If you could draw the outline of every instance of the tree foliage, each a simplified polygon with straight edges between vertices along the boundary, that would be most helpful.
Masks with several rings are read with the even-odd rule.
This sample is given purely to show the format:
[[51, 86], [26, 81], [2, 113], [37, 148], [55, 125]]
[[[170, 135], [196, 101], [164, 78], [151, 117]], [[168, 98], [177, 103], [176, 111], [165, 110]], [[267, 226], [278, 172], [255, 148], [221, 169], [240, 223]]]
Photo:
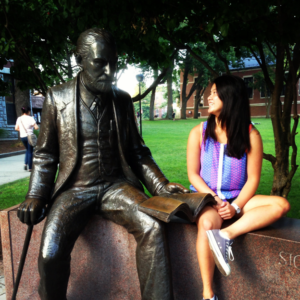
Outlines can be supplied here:
[[[138, 63], [145, 61], [154, 68], [162, 68], [168, 66], [173, 51], [152, 27], [146, 29], [141, 12], [146, 6], [139, 1], [132, 1], [132, 5], [128, 5], [127, 1], [104, 0], [92, 6], [89, 0], [78, 1], [61, 0], [57, 1], [53, 0], [1, 0], [0, 13], [1, 34], [0, 39], [0, 67], [5, 65], [9, 58], [19, 63], [10, 70], [20, 82], [20, 88], [26, 88], [35, 89], [44, 94], [50, 86], [66, 81], [72, 77], [71, 70], [72, 66], [69, 60], [75, 49], [77, 39], [80, 33], [88, 28], [95, 27], [105, 28], [111, 31], [116, 38], [119, 52], [119, 68], [123, 68], [128, 63]], [[157, 47], [152, 47], [155, 39]]]
[[[7, 59], [14, 59], [15, 65], [12, 72], [19, 81], [22, 88], [33, 88], [45, 93], [48, 87], [70, 79], [68, 55], [72, 54], [80, 32], [92, 27], [107, 28], [116, 37], [119, 51], [119, 68], [124, 67], [128, 63], [145, 63], [155, 70], [167, 70], [173, 59], [174, 50], [187, 50], [190, 56], [202, 65], [212, 77], [218, 76], [221, 69], [230, 74], [230, 65], [234, 62], [226, 57], [233, 50], [235, 57], [253, 56], [261, 67], [266, 85], [272, 96], [271, 116], [275, 139], [275, 156], [268, 154], [263, 156], [272, 163], [274, 170], [274, 179], [272, 193], [287, 197], [291, 185], [291, 181], [297, 169], [296, 159], [297, 149], [295, 142], [296, 130], [298, 122], [297, 107], [297, 82], [300, 76], [300, 37], [298, 28], [300, 24], [300, 2], [296, 0], [279, 0], [275, 2], [270, 0], [253, 0], [249, 1], [229, 0], [218, 1], [214, 0], [184, 1], [162, 0], [159, 5], [153, 5], [153, 1], [130, 0], [126, 1], [112, 0], [103, 0], [95, 4], [87, 0], [1, 0], [0, 13], [0, 66], [5, 65]], [[273, 81], [268, 62], [266, 49], [275, 57], [275, 80]], [[211, 60], [205, 56], [211, 51], [222, 64], [222, 69], [216, 68]], [[284, 85], [286, 89], [285, 101], [282, 106], [280, 95]], [[291, 110], [293, 114], [294, 122], [291, 131]], [[291, 159], [288, 158], [291, 149]]]
[[[206, 61], [214, 72], [210, 72], [202, 63], [197, 60], [191, 55], [190, 50], [184, 50], [180, 52], [179, 66], [183, 74], [183, 79], [181, 91], [182, 106], [181, 111], [181, 118], [186, 120], [186, 108], [187, 102], [197, 89], [197, 95], [194, 110], [195, 111], [194, 116], [198, 116], [198, 106], [199, 102], [204, 91], [208, 84], [215, 76], [214, 74], [221, 74], [227, 71], [223, 61], [219, 58], [217, 54], [211, 50], [207, 50], [207, 46], [204, 42], [199, 42], [195, 44], [190, 48], [198, 49], [201, 51], [202, 55], [201, 54], [202, 59]], [[234, 50], [231, 46], [228, 52], [222, 51], [222, 55], [224, 59], [230, 66], [235, 68], [244, 66], [244, 64], [241, 57], [236, 57]], [[188, 94], [186, 91], [188, 80], [189, 75], [197, 75], [191, 88]]]

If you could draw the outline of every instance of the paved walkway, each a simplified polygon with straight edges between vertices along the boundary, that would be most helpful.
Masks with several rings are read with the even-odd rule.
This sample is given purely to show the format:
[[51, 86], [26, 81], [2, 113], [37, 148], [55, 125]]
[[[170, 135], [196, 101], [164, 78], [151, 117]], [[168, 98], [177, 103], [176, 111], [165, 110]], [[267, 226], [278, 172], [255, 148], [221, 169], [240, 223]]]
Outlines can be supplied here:
[[[22, 178], [29, 177], [31, 173], [27, 171], [24, 170], [24, 162], [25, 154], [21, 154], [21, 155], [12, 156], [4, 158], [0, 158], [0, 185], [14, 181]], [[0, 300], [2, 300], [1, 297]]]

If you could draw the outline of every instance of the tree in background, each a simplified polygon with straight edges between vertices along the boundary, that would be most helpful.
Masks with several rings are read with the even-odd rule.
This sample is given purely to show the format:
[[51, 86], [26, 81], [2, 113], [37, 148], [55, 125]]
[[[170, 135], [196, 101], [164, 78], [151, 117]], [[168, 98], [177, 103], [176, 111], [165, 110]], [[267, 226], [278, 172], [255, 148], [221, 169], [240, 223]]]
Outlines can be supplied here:
[[[136, 64], [145, 61], [155, 69], [161, 69], [163, 74], [170, 63], [174, 48], [167, 45], [154, 29], [145, 27], [143, 18], [140, 13], [146, 6], [141, 7], [140, 1], [134, 1], [130, 7], [126, 2], [104, 0], [96, 5], [91, 5], [89, 0], [77, 1], [62, 0], [58, 1], [50, 0], [46, 1], [32, 0], [25, 1], [13, 0], [0, 0], [0, 67], [5, 65], [9, 59], [13, 59], [15, 63], [11, 70], [14, 78], [18, 80], [18, 86], [21, 90], [30, 89], [38, 91], [44, 95], [49, 87], [66, 81], [73, 77], [75, 71], [71, 58], [75, 50], [77, 38], [82, 31], [92, 27], [106, 28], [116, 37], [119, 53], [118, 69], [122, 71], [127, 64]], [[155, 41], [156, 47], [152, 47]]]
[[[199, 42], [192, 46], [194, 49], [198, 49], [199, 52], [201, 52], [201, 58], [206, 61], [209, 65], [214, 71], [214, 73], [210, 72], [207, 67], [197, 60], [192, 56], [189, 50], [180, 51], [181, 55], [181, 60], [179, 63], [180, 69], [183, 73], [183, 79], [181, 91], [182, 106], [181, 109], [181, 119], [186, 119], [186, 112], [187, 102], [196, 90], [196, 95], [194, 103], [194, 118], [198, 118], [198, 108], [201, 98], [204, 93], [205, 89], [208, 85], [211, 80], [215, 77], [215, 74], [221, 74], [227, 71], [223, 62], [213, 51], [205, 49], [207, 48], [206, 44], [202, 42]], [[235, 68], [244, 66], [244, 64], [241, 57], [236, 57], [234, 50], [231, 46], [229, 50], [230, 51], [222, 53], [223, 57], [230, 66]], [[188, 94], [186, 91], [188, 80], [189, 75], [194, 76], [194, 82], [190, 89]]]
[[[143, 99], [141, 99], [142, 118], [143, 119], [149, 119], [150, 117], [150, 106], [151, 96], [149, 92]], [[136, 102], [134, 102], [135, 115], [137, 115], [137, 112], [140, 112], [139, 103], [137, 100]], [[141, 93], [144, 93], [147, 89], [145, 82], [142, 82], [141, 85]], [[139, 94], [139, 84], [136, 85], [135, 90], [133, 97], [134, 97]]]
[[[261, 97], [264, 97], [265, 101], [266, 109], [266, 118], [270, 118], [270, 111], [272, 100], [272, 96], [271, 92], [266, 83], [263, 72], [261, 70], [253, 75], [253, 80], [254, 78], [253, 84], [250, 85], [255, 89], [259, 90], [261, 94]], [[270, 65], [269, 68], [268, 72], [273, 83], [274, 85], [275, 81], [275, 76], [274, 67], [273, 65], [273, 69]]]
[[[297, 150], [295, 139], [298, 122], [297, 107], [297, 85], [300, 75], [300, 37], [298, 30], [300, 23], [300, 2], [296, 0], [277, 0], [251, 1], [227, 0], [220, 1], [212, 0], [190, 1], [189, 2], [168, 0], [161, 1], [159, 5], [154, 5], [152, 0], [132, 0], [128, 6], [128, 1], [104, 0], [92, 6], [88, 0], [72, 0], [49, 1], [31, 0], [26, 1], [14, 0], [1, 0], [0, 12], [1, 16], [0, 45], [0, 65], [4, 65], [9, 57], [19, 62], [12, 71], [23, 87], [34, 88], [44, 93], [48, 87], [66, 80], [61, 67], [54, 59], [61, 56], [66, 57], [66, 48], [70, 43], [70, 50], [75, 44], [79, 33], [94, 26], [109, 29], [117, 39], [120, 56], [125, 53], [128, 63], [137, 64], [145, 60], [153, 69], [160, 70], [168, 68], [172, 62], [174, 49], [188, 50], [191, 56], [204, 66], [213, 78], [219, 75], [219, 70], [215, 68], [205, 59], [203, 51], [196, 46], [199, 41], [206, 44], [205, 52], [212, 51], [224, 65], [225, 72], [229, 74], [231, 64], [225, 55], [233, 47], [236, 57], [243, 57], [243, 50], [256, 59], [262, 70], [266, 84], [272, 96], [271, 116], [275, 140], [275, 156], [266, 153], [263, 157], [271, 162], [274, 170], [272, 194], [281, 195], [287, 197], [290, 190], [292, 179], [298, 167], [296, 163]], [[273, 84], [266, 59], [265, 44], [275, 58], [275, 80]], [[282, 106], [280, 95], [285, 85], [285, 100]], [[294, 122], [291, 130], [291, 111], [293, 115]], [[288, 156], [291, 148], [291, 160]]]
[[[193, 118], [196, 119], [198, 119], [198, 112], [200, 104], [200, 102], [203, 96], [207, 85], [203, 86], [199, 85], [196, 87], [196, 91], [194, 105], [194, 114]], [[200, 113], [201, 115], [201, 112]]]
[[[298, 123], [297, 104], [297, 85], [300, 75], [299, 69], [300, 65], [300, 36], [297, 29], [300, 24], [300, 16], [295, 13], [300, 10], [300, 1], [278, 0], [275, 4], [272, 0], [243, 2], [236, 0], [226, 0], [221, 2], [203, 1], [185, 3], [186, 7], [177, 2], [173, 4], [172, 8], [166, 8], [164, 15], [156, 19], [155, 25], [163, 37], [168, 40], [175, 48], [188, 50], [192, 56], [206, 67], [213, 77], [219, 76], [216, 70], [202, 57], [202, 53], [193, 46], [199, 41], [205, 42], [208, 50], [213, 51], [224, 64], [226, 73], [230, 74], [230, 64], [223, 54], [229, 51], [232, 46], [237, 57], [241, 57], [244, 50], [256, 59], [262, 70], [266, 84], [272, 95], [271, 117], [275, 140], [275, 156], [270, 154], [264, 154], [264, 158], [271, 162], [274, 170], [273, 186], [271, 194], [287, 197], [290, 190], [292, 179], [298, 167], [296, 163], [297, 149], [295, 138]], [[264, 45], [266, 45], [276, 59], [275, 70], [275, 83], [272, 82], [268, 67]], [[282, 106], [280, 95], [285, 85], [285, 100]], [[291, 111], [293, 115], [294, 123], [291, 130]], [[290, 148], [292, 152], [289, 160], [289, 153]], [[173, 14], [175, 9], [177, 13]]]

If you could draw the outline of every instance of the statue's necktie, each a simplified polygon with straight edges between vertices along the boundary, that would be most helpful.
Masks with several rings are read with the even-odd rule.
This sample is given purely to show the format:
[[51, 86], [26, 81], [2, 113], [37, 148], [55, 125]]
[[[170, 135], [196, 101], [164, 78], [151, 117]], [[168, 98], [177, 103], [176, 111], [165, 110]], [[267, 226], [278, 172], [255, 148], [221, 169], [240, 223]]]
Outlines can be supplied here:
[[100, 97], [95, 97], [95, 98], [90, 107], [90, 109], [96, 118], [98, 120], [103, 112], [105, 104], [104, 101], [101, 101]]

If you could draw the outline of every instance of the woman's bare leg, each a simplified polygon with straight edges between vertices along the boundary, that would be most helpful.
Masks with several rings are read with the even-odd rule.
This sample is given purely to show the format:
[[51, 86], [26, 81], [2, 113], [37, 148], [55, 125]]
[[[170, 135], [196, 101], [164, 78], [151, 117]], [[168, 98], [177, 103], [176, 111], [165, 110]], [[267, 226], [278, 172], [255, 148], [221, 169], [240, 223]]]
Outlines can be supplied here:
[[206, 233], [207, 230], [216, 229], [220, 229], [223, 221], [215, 209], [211, 207], [206, 207], [201, 214], [197, 222], [198, 230], [196, 246], [197, 255], [203, 284], [203, 295], [204, 299], [208, 299], [213, 297], [214, 293], [212, 287], [213, 277], [215, 266], [214, 259], [211, 250], [210, 250]]
[[256, 195], [248, 201], [242, 210], [240, 218], [235, 222], [231, 225], [226, 228], [221, 230], [228, 238], [233, 239], [242, 234], [265, 227], [271, 224], [286, 214], [290, 210], [290, 205], [288, 201], [284, 198], [277, 196], [272, 196]]

